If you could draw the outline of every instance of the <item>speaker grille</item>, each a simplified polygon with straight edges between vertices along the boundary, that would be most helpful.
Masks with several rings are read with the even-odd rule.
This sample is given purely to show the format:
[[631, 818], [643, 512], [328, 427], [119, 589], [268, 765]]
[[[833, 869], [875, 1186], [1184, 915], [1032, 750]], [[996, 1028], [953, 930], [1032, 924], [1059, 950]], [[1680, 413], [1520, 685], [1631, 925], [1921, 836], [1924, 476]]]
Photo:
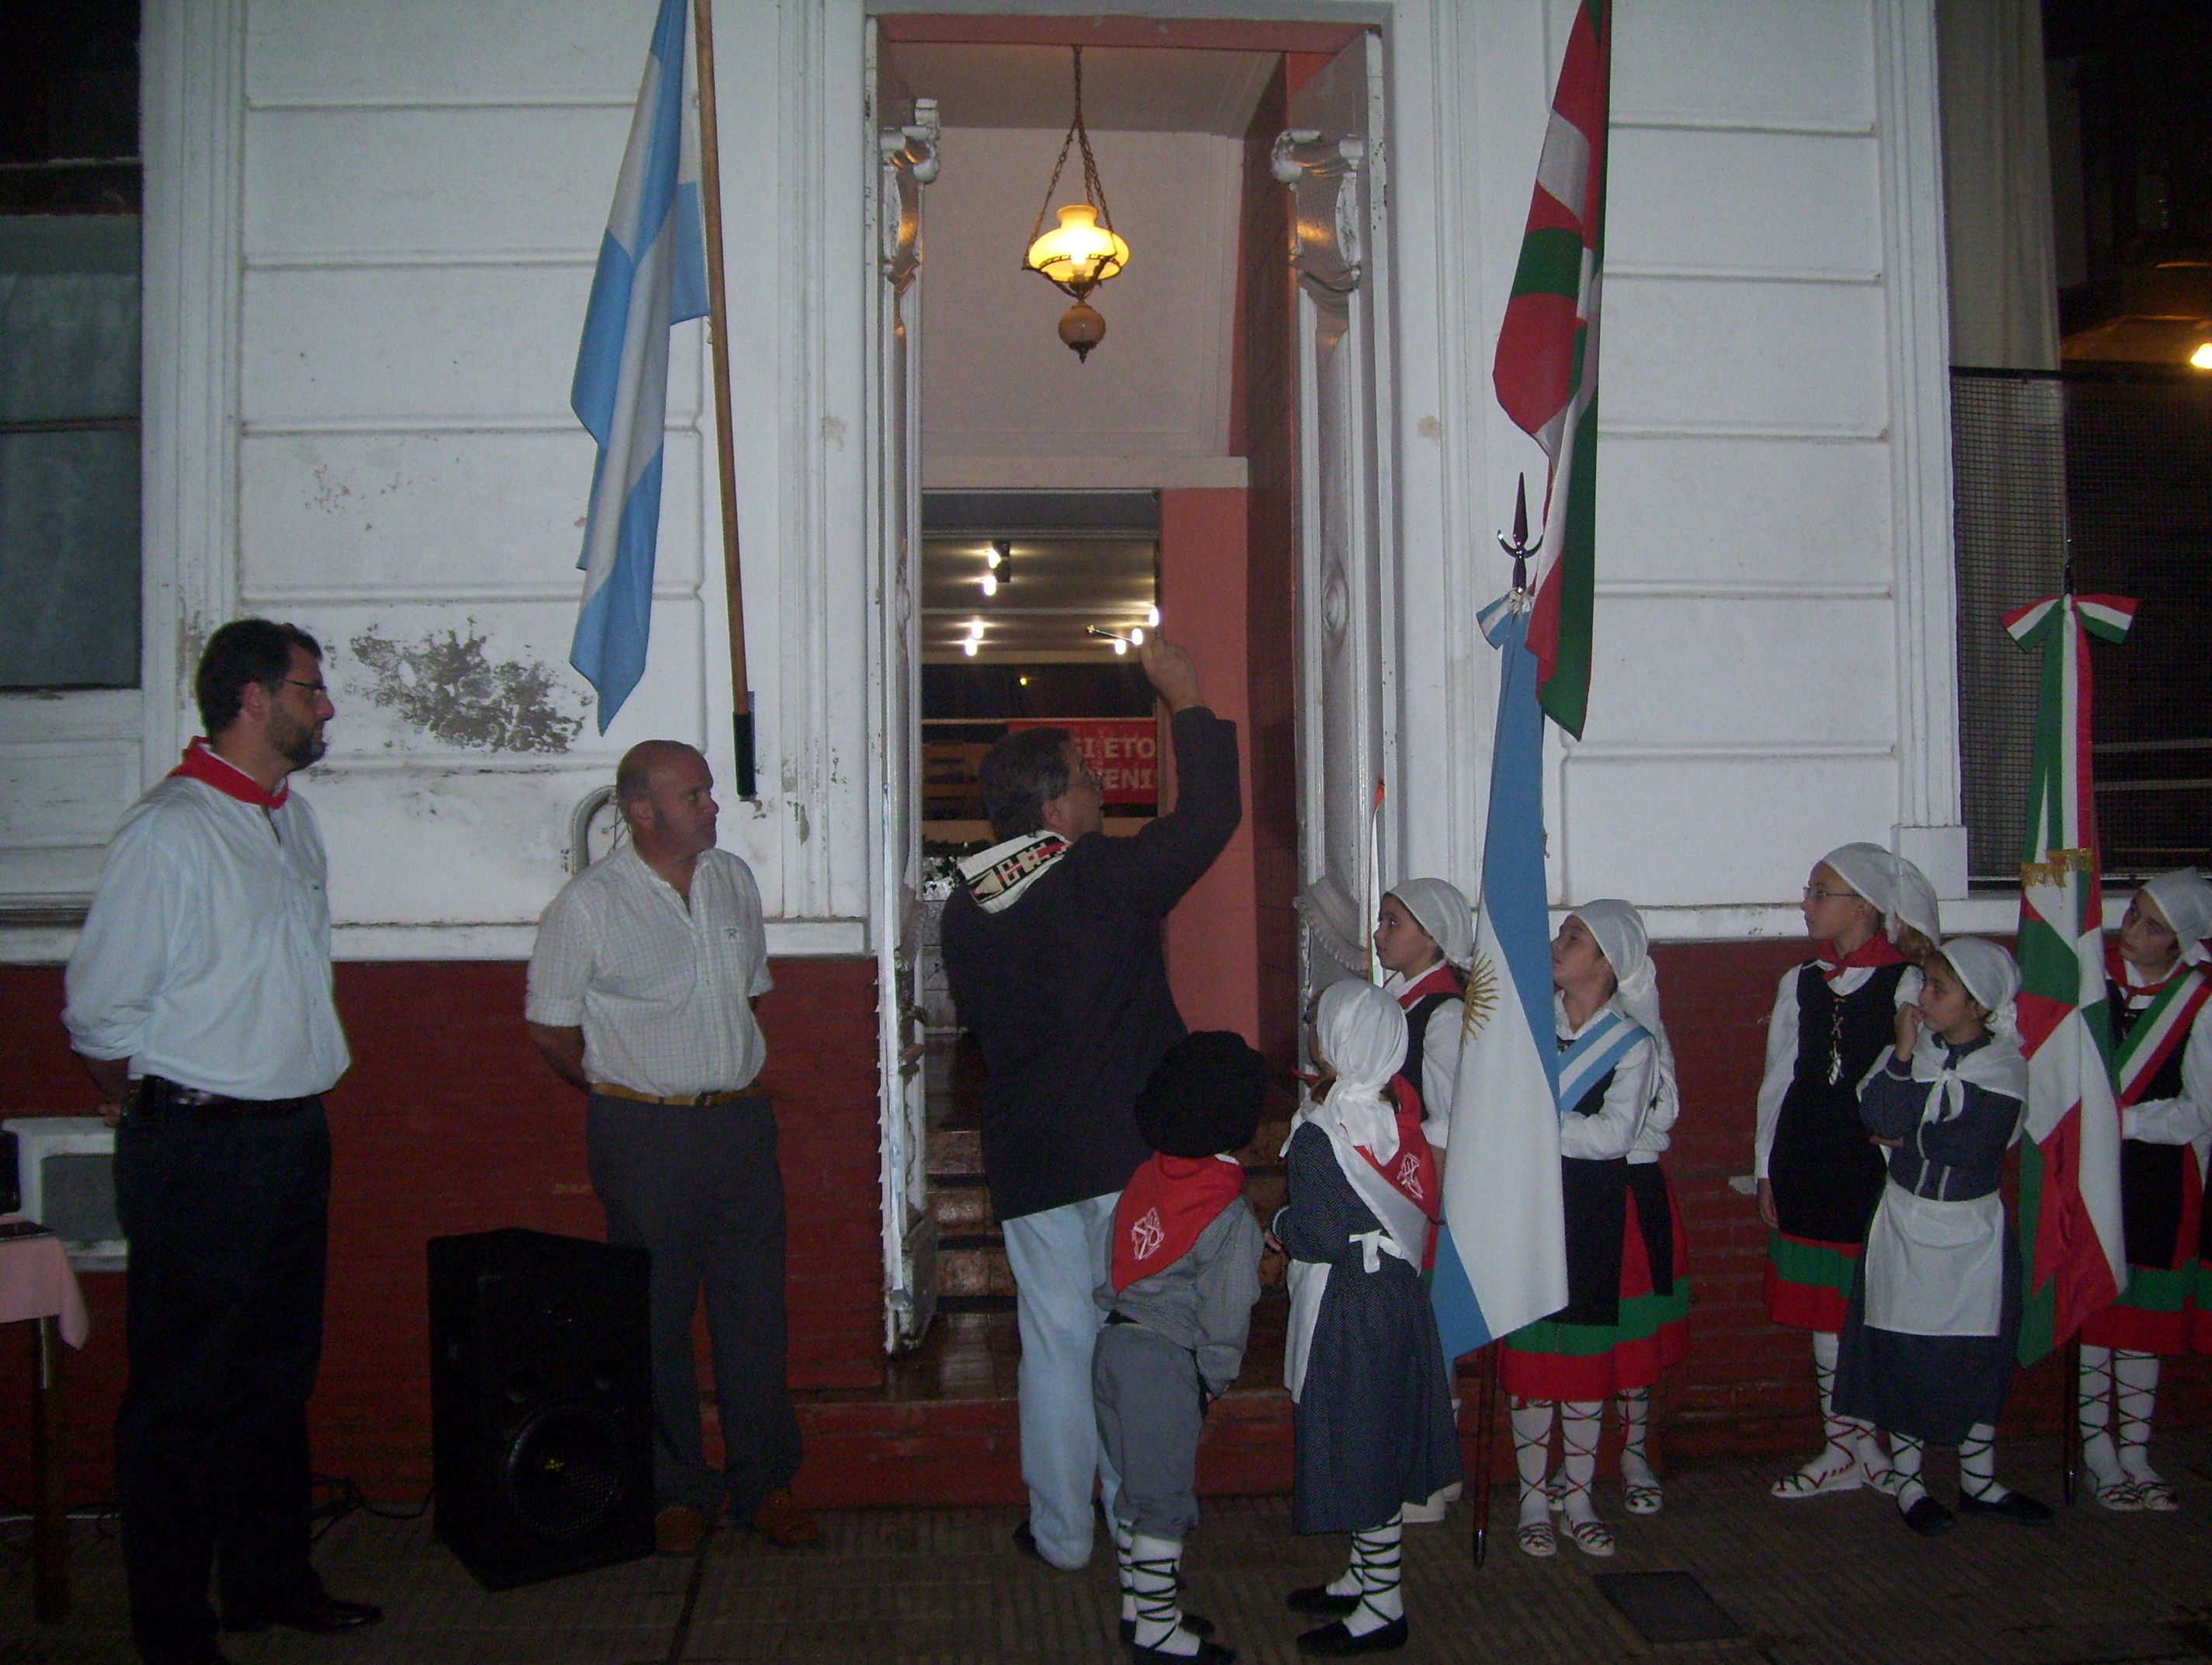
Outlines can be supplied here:
[[580, 1399], [562, 1399], [540, 1406], [514, 1431], [506, 1456], [502, 1473], [510, 1505], [521, 1523], [547, 1538], [566, 1541], [585, 1536], [602, 1528], [617, 1511], [625, 1494], [623, 1434], [615, 1417], [606, 1407]]

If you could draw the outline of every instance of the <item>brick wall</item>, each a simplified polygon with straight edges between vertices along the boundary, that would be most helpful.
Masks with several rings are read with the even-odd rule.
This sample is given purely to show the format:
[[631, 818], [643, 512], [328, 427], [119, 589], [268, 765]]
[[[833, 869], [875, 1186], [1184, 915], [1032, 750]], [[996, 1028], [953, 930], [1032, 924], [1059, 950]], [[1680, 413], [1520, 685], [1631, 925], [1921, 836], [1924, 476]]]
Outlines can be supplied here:
[[[597, 1238], [604, 1224], [585, 1170], [582, 1102], [538, 1060], [520, 1022], [524, 967], [513, 963], [342, 964], [337, 994], [356, 1062], [328, 1101], [334, 1146], [328, 1322], [313, 1425], [318, 1471], [353, 1476], [376, 1497], [418, 1496], [428, 1482], [425, 1243], [429, 1237], [516, 1224]], [[783, 1175], [792, 1215], [788, 1281], [793, 1385], [816, 1389], [871, 1389], [882, 1382], [873, 961], [776, 960], [776, 988], [760, 1003], [771, 1057], [763, 1081], [776, 1101]], [[0, 1045], [0, 1111], [90, 1111], [94, 1097], [67, 1050], [58, 1021], [62, 979], [57, 968], [0, 968], [0, 1002], [9, 1015]], [[83, 1277], [94, 1334], [70, 1364], [70, 1497], [81, 1506], [110, 1496], [109, 1434], [123, 1380], [121, 1276]], [[21, 1388], [0, 1387], [0, 1493], [20, 1501], [28, 1492], [27, 1397]], [[0, 1340], [0, 1382], [23, 1383], [28, 1326]]]

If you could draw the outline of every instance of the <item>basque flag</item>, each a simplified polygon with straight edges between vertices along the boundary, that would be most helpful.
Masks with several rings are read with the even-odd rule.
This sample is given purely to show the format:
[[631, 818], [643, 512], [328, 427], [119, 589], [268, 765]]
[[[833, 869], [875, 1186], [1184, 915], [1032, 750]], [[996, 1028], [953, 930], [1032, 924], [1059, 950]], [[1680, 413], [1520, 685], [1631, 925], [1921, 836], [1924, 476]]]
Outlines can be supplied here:
[[1528, 646], [1528, 597], [1518, 592], [1495, 602], [1480, 615], [1484, 634], [1501, 651], [1501, 676], [1476, 936], [1466, 1000], [1465, 1039], [1455, 1077], [1450, 1145], [1431, 1293], [1444, 1355], [1454, 1358], [1561, 1309], [1568, 1300], [1544, 836], [1541, 758], [1543, 714], [1537, 698], [1538, 661]]
[[599, 445], [580, 568], [586, 574], [570, 662], [598, 690], [599, 730], [604, 734], [641, 676], [647, 661], [663, 470], [670, 327], [708, 312], [694, 69], [687, 46], [688, 0], [662, 0], [617, 190], [595, 273], [572, 392], [572, 408]]

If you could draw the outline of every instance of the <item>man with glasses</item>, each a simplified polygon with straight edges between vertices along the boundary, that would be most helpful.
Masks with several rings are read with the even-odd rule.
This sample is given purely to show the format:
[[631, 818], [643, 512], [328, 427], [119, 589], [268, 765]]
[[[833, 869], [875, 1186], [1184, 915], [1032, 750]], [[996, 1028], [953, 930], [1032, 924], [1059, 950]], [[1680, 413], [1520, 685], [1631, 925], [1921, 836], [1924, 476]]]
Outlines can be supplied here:
[[331, 1596], [311, 1565], [309, 1448], [306, 1417], [322, 1340], [331, 1145], [321, 1098], [350, 1060], [333, 1001], [325, 857], [314, 813], [288, 781], [325, 754], [324, 727], [333, 715], [315, 639], [292, 625], [246, 618], [216, 631], [198, 665], [195, 692], [208, 737], [193, 740], [179, 766], [127, 811], [112, 842], [67, 976], [66, 1027], [118, 1127], [114, 1163], [118, 1217], [130, 1241], [126, 1328], [129, 1379], [117, 1429], [116, 1483], [134, 1642], [148, 1665], [220, 1665], [210, 1573], [219, 1581], [223, 1628], [337, 1632], [375, 1622], [379, 1609]]
[[1127, 839], [1104, 835], [1103, 783], [1085, 769], [1070, 735], [1056, 727], [1019, 731], [996, 744], [981, 764], [981, 795], [999, 843], [965, 862], [943, 919], [943, 952], [960, 1022], [980, 1040], [985, 1057], [983, 1163], [1017, 1285], [1022, 1353], [1018, 1384], [1024, 1472], [1031, 1514], [1015, 1535], [1020, 1548], [1066, 1571], [1085, 1565], [1092, 1546], [1092, 1477], [1102, 1479], [1109, 1510], [1117, 1479], [1101, 1461], [1091, 1392], [1091, 1350], [1102, 1317], [1092, 1294], [1106, 1276], [1108, 1239], [1120, 1190], [1152, 1152], [1136, 1127], [1133, 1103], [1156, 1065], [1186, 1033], [1169, 987], [1160, 932], [1166, 914], [1214, 861], [1242, 817], [1235, 727], [1206, 708], [1188, 654], [1155, 635], [1139, 651], [1152, 686], [1170, 713], [1179, 793], [1176, 809]]

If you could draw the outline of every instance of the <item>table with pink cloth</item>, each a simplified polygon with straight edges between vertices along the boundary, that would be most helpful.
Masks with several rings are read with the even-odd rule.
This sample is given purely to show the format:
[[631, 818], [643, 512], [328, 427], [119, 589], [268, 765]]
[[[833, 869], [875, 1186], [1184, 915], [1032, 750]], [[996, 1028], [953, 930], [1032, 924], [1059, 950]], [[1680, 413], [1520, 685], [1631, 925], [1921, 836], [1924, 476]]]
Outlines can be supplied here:
[[59, 1239], [51, 1234], [0, 1240], [0, 1323], [51, 1317], [58, 1319], [62, 1339], [72, 1348], [82, 1348], [88, 1334], [88, 1320], [81, 1291]]

